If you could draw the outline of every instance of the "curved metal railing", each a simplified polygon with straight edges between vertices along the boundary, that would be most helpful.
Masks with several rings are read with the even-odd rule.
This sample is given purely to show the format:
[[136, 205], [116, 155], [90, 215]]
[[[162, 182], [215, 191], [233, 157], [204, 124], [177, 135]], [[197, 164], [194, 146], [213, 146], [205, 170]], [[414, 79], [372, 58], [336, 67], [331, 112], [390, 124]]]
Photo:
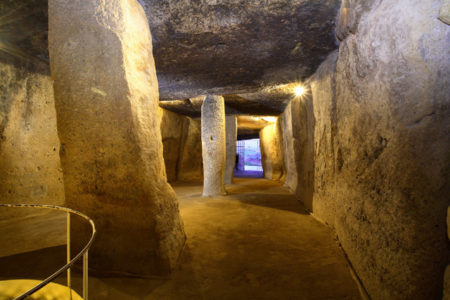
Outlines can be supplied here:
[[[88, 251], [94, 240], [96, 233], [95, 225], [92, 219], [82, 213], [69, 208], [49, 205], [25, 204], [0, 204], [0, 207], [21, 208], [36, 208], [57, 210], [66, 212], [67, 224], [67, 263], [40, 283], [26, 292], [14, 299], [15, 300], [22, 300], [36, 292], [51, 282], [60, 275], [66, 271], [67, 271], [67, 285], [69, 292], [69, 299], [72, 299], [71, 276], [71, 267], [83, 256], [83, 299], [88, 300]], [[82, 250], [71, 259], [70, 246], [70, 218], [71, 214], [75, 214], [85, 219], [90, 223], [92, 230], [91, 236], [88, 242]]]

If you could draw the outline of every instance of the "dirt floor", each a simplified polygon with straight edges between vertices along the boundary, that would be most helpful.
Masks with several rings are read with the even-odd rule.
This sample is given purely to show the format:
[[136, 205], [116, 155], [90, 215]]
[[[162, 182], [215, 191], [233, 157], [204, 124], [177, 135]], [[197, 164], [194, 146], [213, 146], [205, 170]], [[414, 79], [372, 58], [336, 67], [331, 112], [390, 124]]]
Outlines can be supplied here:
[[[263, 179], [242, 178], [227, 186], [228, 195], [210, 198], [201, 197], [202, 185], [177, 183], [173, 185], [180, 199], [180, 210], [185, 226], [187, 241], [178, 266], [169, 279], [115, 278], [101, 278], [90, 275], [89, 292], [90, 299], [297, 299], [360, 299], [358, 288], [350, 273], [349, 266], [331, 230], [311, 217], [286, 189], [276, 182]], [[0, 279], [23, 278], [24, 272], [28, 278], [45, 277], [64, 264], [65, 248], [61, 246], [0, 258]], [[81, 279], [80, 273], [74, 273], [74, 286], [80, 294]], [[60, 278], [58, 282], [63, 283], [65, 278]]]

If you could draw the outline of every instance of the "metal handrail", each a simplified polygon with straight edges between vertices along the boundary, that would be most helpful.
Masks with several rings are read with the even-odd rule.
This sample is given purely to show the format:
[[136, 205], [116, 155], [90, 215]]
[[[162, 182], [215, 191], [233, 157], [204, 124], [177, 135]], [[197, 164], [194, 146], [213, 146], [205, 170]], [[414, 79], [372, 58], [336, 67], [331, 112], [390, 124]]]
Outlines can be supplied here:
[[[67, 271], [67, 283], [70, 295], [70, 300], [72, 297], [70, 269], [74, 264], [77, 261], [83, 256], [83, 299], [88, 300], [88, 286], [87, 282], [88, 278], [88, 251], [96, 235], [96, 229], [93, 220], [84, 214], [69, 208], [57, 206], [49, 205], [27, 204], [0, 204], [0, 207], [43, 208], [64, 211], [67, 213], [67, 263], [54, 273], [37, 285], [21, 295], [15, 298], [14, 300], [22, 300], [36, 292], [51, 282], [65, 271]], [[78, 215], [87, 220], [88, 220], [92, 228], [92, 233], [88, 242], [82, 250], [72, 259], [70, 259], [70, 214], [72, 213]]]

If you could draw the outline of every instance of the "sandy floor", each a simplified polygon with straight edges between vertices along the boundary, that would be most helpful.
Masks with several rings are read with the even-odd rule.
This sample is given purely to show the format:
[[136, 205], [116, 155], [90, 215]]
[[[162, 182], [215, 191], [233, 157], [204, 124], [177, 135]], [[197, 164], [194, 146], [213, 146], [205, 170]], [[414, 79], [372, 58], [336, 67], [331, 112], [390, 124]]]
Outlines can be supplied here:
[[[307, 214], [302, 207], [285, 188], [281, 187], [277, 182], [260, 179], [237, 179], [235, 184], [227, 186], [228, 196], [209, 198], [201, 198], [201, 186], [197, 185], [176, 183], [174, 187], [180, 199], [180, 211], [185, 224], [187, 243], [179, 264], [170, 279], [109, 278], [90, 277], [89, 285], [90, 299], [266, 299], [360, 299], [357, 286], [351, 276], [348, 265], [332, 231]], [[28, 278], [39, 278], [51, 273], [60, 264], [64, 264], [65, 248], [60, 246], [0, 259], [0, 279], [18, 278], [25, 273]], [[81, 280], [79, 274], [74, 274], [74, 285], [79, 292]], [[63, 277], [57, 282], [65, 282]]]

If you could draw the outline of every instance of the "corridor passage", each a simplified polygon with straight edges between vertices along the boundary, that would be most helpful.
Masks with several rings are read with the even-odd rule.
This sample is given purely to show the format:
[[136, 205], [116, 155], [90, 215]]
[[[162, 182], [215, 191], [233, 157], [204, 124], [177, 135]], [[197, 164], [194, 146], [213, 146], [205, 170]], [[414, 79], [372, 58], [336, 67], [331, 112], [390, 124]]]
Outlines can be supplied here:
[[[263, 179], [237, 178], [232, 185], [226, 185], [228, 196], [210, 197], [201, 197], [202, 188], [200, 184], [175, 183], [174, 188], [179, 198], [181, 215], [183, 219], [187, 236], [187, 242], [176, 268], [170, 278], [97, 277], [94, 272], [90, 272], [89, 289], [90, 299], [226, 299], [360, 299], [358, 288], [350, 273], [350, 269], [332, 231], [309, 215], [287, 189], [275, 181]], [[23, 278], [20, 270], [26, 270], [30, 279], [42, 279], [51, 272], [64, 263], [65, 247], [60, 246], [8, 257], [0, 259], [0, 267], [4, 270], [8, 270], [0, 279]], [[75, 291], [81, 291], [81, 274], [73, 272]], [[45, 226], [53, 226], [46, 219], [42, 219], [41, 229], [45, 230]], [[58, 282], [64, 284], [64, 278], [59, 278]]]
[[[228, 196], [210, 197], [201, 197], [202, 188], [200, 184], [175, 183], [174, 187], [180, 202], [180, 210], [187, 236], [187, 242], [178, 266], [169, 280], [124, 279], [91, 279], [92, 285], [91, 294], [93, 299], [360, 299], [358, 288], [351, 275], [349, 267], [332, 231], [307, 214], [299, 203], [279, 182], [262, 179], [238, 179], [234, 183], [226, 186]], [[130, 290], [135, 290], [135, 296], [130, 296]]]

